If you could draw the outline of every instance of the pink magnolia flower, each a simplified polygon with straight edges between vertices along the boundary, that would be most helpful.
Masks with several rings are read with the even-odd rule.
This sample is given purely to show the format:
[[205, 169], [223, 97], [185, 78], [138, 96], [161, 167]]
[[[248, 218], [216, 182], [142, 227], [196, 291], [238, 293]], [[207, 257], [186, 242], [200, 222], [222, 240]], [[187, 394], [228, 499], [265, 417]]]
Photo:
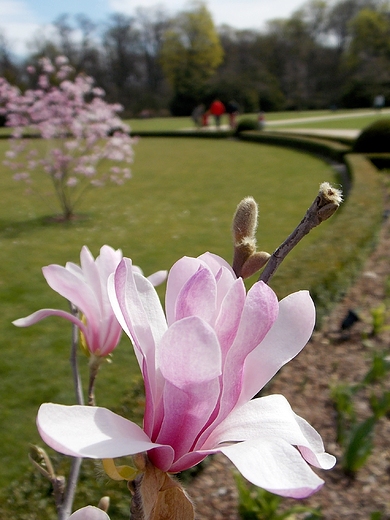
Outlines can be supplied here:
[[70, 456], [101, 458], [114, 458], [146, 451], [153, 465], [163, 471], [175, 473], [190, 468], [212, 453], [223, 452], [249, 481], [274, 493], [297, 498], [307, 497], [324, 484], [307, 464], [329, 470], [335, 463], [334, 457], [326, 453], [320, 435], [303, 419], [295, 414], [283, 395], [274, 395], [252, 399], [284, 364], [293, 358], [303, 347], [311, 336], [315, 319], [315, 308], [307, 291], [297, 292], [278, 302], [275, 293], [263, 282], [256, 282], [247, 294], [242, 279], [236, 277], [230, 266], [218, 256], [207, 253], [198, 258], [184, 257], [173, 266], [168, 277], [165, 316], [155, 289], [147, 279], [135, 271], [129, 259], [123, 259], [109, 282], [109, 294], [117, 318], [132, 341], [145, 382], [146, 406], [143, 429], [104, 408], [42, 404], [36, 422], [43, 440], [54, 449]]
[[69, 518], [69, 520], [110, 520], [108, 515], [100, 509], [96, 507], [91, 506], [87, 506], [74, 512]]
[[[51, 288], [67, 299], [83, 313], [83, 320], [65, 311], [54, 309], [42, 309], [26, 317], [13, 321], [14, 325], [24, 327], [34, 324], [49, 316], [60, 316], [77, 325], [84, 337], [86, 345], [90, 353], [96, 356], [104, 357], [112, 352], [120, 340], [122, 329], [112, 310], [109, 300], [107, 289], [107, 281], [109, 277], [116, 269], [122, 258], [122, 252], [105, 245], [100, 250], [100, 254], [95, 260], [86, 245], [82, 248], [80, 256], [81, 267], [71, 262], [67, 263], [65, 267], [54, 264], [47, 266], [42, 269], [45, 278]], [[163, 282], [166, 277], [166, 271], [160, 271], [150, 276], [151, 282], [157, 285]], [[135, 268], [141, 272], [140, 268]]]

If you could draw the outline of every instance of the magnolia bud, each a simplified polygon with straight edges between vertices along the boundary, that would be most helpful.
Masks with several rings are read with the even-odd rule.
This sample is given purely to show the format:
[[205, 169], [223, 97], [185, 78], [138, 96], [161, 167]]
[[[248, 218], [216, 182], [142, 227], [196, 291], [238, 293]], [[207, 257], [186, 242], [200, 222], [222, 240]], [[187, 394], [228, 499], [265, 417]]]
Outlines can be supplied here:
[[318, 218], [321, 223], [326, 220], [331, 216], [332, 216], [339, 206], [342, 201], [342, 192], [339, 190], [331, 186], [328, 182], [325, 182], [320, 185], [319, 195], [318, 193], [319, 201]]
[[266, 252], [256, 252], [247, 259], [242, 267], [241, 272], [241, 277], [244, 279], [248, 278], [254, 274], [262, 268], [267, 262], [270, 257], [270, 254]]
[[264, 252], [256, 252], [256, 239], [255, 235], [257, 227], [258, 211], [258, 205], [252, 197], [245, 197], [238, 205], [233, 220], [233, 234], [234, 248], [233, 269], [237, 277], [247, 278], [263, 267], [267, 261], [270, 255]]
[[234, 245], [237, 246], [244, 242], [247, 243], [253, 241], [254, 248], [256, 243], [255, 238], [255, 233], [257, 228], [258, 210], [257, 202], [251, 197], [245, 197], [238, 205], [233, 220], [233, 231]]
[[98, 508], [102, 510], [107, 513], [110, 505], [110, 498], [109, 496], [105, 496], [101, 498], [98, 504]]

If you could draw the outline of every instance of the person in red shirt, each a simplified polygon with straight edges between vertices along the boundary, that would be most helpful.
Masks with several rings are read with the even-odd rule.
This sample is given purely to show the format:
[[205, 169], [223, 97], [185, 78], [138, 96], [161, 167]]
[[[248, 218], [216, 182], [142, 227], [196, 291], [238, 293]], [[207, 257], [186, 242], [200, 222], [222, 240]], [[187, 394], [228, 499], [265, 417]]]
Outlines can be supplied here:
[[210, 108], [210, 113], [214, 116], [215, 122], [217, 129], [219, 129], [221, 120], [221, 116], [225, 113], [225, 107], [223, 103], [218, 99], [215, 99], [211, 105]]

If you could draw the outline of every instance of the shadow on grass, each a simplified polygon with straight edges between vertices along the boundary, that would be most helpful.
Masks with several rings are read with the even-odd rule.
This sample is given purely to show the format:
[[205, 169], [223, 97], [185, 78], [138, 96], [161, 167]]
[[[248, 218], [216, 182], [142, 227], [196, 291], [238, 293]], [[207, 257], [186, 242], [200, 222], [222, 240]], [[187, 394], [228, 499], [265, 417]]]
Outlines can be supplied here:
[[61, 215], [49, 215], [22, 221], [13, 221], [4, 219], [0, 219], [0, 237], [5, 238], [14, 238], [24, 233], [46, 228], [51, 227], [55, 227], [59, 229], [66, 228], [66, 229], [81, 225], [90, 220], [91, 216], [87, 214], [79, 214], [70, 220], [64, 220]]

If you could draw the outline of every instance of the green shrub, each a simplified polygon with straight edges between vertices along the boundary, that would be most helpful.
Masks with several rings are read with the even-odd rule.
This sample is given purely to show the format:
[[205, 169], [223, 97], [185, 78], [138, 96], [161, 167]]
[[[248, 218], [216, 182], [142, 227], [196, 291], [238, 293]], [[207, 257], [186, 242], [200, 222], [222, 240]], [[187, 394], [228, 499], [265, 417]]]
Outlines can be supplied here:
[[258, 123], [255, 119], [247, 117], [248, 118], [242, 118], [239, 122], [235, 131], [236, 135], [244, 131], [257, 130], [259, 129]]
[[299, 135], [294, 135], [290, 133], [274, 132], [269, 131], [265, 132], [245, 132], [243, 129], [239, 136], [240, 139], [255, 142], [287, 147], [326, 157], [336, 161], [342, 161], [345, 154], [350, 152], [351, 147], [336, 140], [327, 139], [315, 137], [311, 137]]
[[363, 130], [355, 141], [353, 149], [355, 153], [385, 153], [390, 152], [390, 118], [384, 118], [376, 121], [364, 129]]

